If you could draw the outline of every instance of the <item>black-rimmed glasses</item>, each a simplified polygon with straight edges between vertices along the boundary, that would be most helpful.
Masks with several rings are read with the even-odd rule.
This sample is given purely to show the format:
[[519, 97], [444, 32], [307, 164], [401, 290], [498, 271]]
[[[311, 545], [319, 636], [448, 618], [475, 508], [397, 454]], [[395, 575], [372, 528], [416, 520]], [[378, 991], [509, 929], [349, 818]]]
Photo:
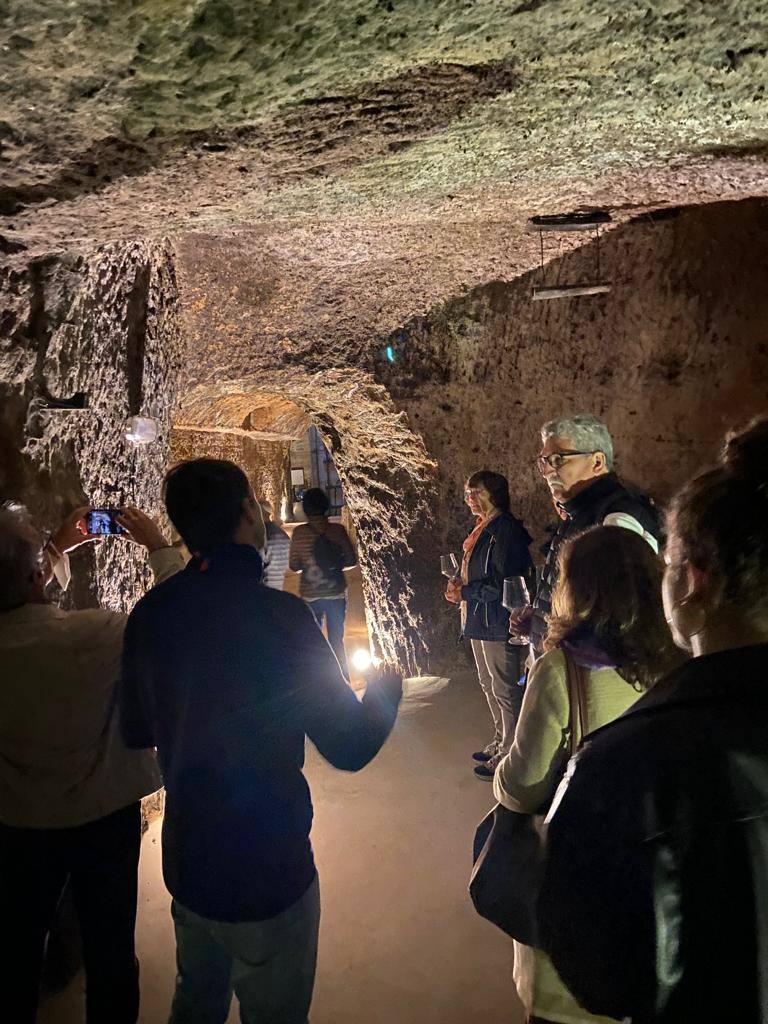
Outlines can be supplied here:
[[538, 455], [533, 462], [542, 473], [546, 465], [551, 469], [556, 470], [560, 468], [567, 458], [584, 455], [590, 455], [595, 454], [595, 451], [565, 451], [561, 452], [555, 452], [548, 455]]

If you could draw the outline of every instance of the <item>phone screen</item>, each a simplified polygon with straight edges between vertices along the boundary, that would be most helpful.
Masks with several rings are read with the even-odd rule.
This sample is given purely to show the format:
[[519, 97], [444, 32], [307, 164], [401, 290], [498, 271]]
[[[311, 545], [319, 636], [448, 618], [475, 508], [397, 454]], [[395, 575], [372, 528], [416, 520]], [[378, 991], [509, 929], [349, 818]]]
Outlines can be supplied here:
[[126, 533], [124, 529], [114, 518], [119, 514], [119, 509], [93, 509], [87, 513], [85, 518], [87, 531], [91, 534], [102, 535], [117, 535]]

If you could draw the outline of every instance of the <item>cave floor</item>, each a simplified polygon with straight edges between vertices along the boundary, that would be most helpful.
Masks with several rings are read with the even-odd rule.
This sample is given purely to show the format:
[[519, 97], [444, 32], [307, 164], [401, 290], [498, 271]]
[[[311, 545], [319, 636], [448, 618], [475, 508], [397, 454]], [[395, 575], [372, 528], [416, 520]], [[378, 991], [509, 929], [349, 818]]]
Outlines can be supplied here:
[[[489, 785], [474, 778], [470, 753], [487, 740], [487, 710], [472, 673], [458, 650], [460, 666], [450, 679], [409, 680], [396, 730], [377, 759], [359, 774], [349, 775], [330, 768], [308, 743], [307, 770], [316, 810], [313, 840], [320, 874], [323, 907], [317, 980], [311, 1024], [490, 1024], [519, 1024], [524, 1019], [511, 979], [512, 943], [475, 915], [466, 893], [473, 828], [493, 802]], [[165, 1024], [174, 981], [174, 948], [168, 896], [160, 876], [160, 822], [153, 823], [143, 841], [139, 899], [138, 946], [142, 975], [142, 1024]], [[82, 979], [78, 976], [68, 990], [43, 1005], [38, 1024], [73, 1024], [82, 1020]], [[239, 1019], [235, 1000], [228, 1021]]]

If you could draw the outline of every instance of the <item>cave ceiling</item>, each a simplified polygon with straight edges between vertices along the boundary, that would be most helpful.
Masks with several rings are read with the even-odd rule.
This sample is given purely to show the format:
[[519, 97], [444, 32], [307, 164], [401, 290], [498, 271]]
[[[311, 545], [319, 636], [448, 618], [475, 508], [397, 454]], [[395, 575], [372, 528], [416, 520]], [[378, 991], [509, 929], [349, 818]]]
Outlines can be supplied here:
[[246, 370], [255, 333], [282, 352], [310, 351], [320, 335], [335, 337], [342, 348], [391, 331], [410, 317], [485, 281], [517, 277], [537, 263], [539, 239], [526, 228], [529, 215], [593, 206], [608, 207], [617, 224], [656, 208], [765, 195], [768, 191], [768, 0], [526, 0], [0, 0], [0, 253], [6, 262], [133, 237], [172, 237], [194, 310], [205, 310], [198, 329], [220, 333], [221, 344], [206, 365], [209, 378], [234, 359], [231, 377]]

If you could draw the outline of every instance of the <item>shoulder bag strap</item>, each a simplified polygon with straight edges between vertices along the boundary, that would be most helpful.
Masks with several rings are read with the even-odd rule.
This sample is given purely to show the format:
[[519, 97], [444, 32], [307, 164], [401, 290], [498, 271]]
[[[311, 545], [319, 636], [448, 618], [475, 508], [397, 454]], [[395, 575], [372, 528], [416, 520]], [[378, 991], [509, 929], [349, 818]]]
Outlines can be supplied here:
[[583, 666], [578, 665], [573, 658], [567, 651], [563, 650], [565, 660], [569, 699], [569, 706], [570, 750], [571, 756], [575, 755], [581, 740], [589, 731], [587, 703], [587, 678], [589, 674], [588, 670]]

